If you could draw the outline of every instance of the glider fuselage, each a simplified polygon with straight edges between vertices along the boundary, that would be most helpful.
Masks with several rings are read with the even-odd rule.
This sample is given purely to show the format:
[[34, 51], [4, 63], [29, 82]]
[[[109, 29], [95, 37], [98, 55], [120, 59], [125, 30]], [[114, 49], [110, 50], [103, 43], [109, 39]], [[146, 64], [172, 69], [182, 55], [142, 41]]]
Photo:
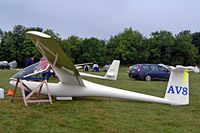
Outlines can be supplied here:
[[[172, 103], [166, 99], [158, 97], [148, 95], [130, 91], [120, 89], [106, 86], [94, 83], [84, 80], [83, 81], [85, 85], [86, 86], [77, 86], [65, 84], [60, 82], [58, 83], [48, 83], [49, 88], [52, 96], [59, 97], [75, 97], [92, 96], [103, 97], [118, 98], [130, 100], [136, 100], [143, 101], [160, 103], [169, 104], [174, 104]], [[35, 88], [39, 83], [40, 82], [28, 81], [24, 80], [23, 82], [31, 89]], [[41, 93], [43, 94], [47, 94], [47, 93], [46, 89], [42, 89]], [[13, 85], [17, 82], [14, 81], [11, 81], [12, 86]]]

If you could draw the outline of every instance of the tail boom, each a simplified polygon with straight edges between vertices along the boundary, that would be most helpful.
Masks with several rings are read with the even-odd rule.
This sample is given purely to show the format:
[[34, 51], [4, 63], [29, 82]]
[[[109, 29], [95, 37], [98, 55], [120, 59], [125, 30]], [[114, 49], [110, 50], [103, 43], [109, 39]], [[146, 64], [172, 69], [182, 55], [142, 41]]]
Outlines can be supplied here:
[[[84, 80], [83, 81], [86, 86], [74, 86], [61, 83], [62, 82], [56, 83], [48, 83], [49, 88], [52, 96], [61, 97], [83, 97], [88, 96], [86, 97], [95, 96], [100, 97], [119, 98], [129, 100], [135, 100], [139, 101], [150, 102], [166, 104], [176, 105], [178, 104], [175, 104], [171, 101], [167, 100], [167, 99], [149, 95], [144, 94], [120, 89], [106, 86], [101, 85]], [[39, 84], [39, 82], [24, 81], [26, 85], [28, 85], [30, 89], [33, 88]], [[41, 93], [46, 95], [47, 93], [46, 89], [42, 89], [42, 91]], [[15, 84], [14, 81], [11, 81], [10, 84]]]

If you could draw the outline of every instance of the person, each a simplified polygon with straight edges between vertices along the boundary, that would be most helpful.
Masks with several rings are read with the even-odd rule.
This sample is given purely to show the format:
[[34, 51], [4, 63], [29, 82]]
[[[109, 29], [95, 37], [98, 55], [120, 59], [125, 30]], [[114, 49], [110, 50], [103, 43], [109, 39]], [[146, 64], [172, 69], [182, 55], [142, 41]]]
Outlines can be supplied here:
[[[35, 59], [34, 55], [31, 54], [27, 59], [26, 57], [24, 64], [25, 62], [24, 66], [27, 67], [33, 64], [34, 64], [34, 59]], [[25, 96], [29, 95], [30, 92], [29, 91], [25, 91]]]
[[25, 67], [27, 67], [33, 64], [34, 64], [34, 62], [35, 56], [31, 54], [28, 58], [25, 59]]
[[85, 65], [84, 67], [84, 71], [87, 72], [88, 72], [89, 68], [88, 69], [88, 65]]
[[98, 64], [94, 64], [93, 67], [93, 72], [99, 72], [99, 68]]

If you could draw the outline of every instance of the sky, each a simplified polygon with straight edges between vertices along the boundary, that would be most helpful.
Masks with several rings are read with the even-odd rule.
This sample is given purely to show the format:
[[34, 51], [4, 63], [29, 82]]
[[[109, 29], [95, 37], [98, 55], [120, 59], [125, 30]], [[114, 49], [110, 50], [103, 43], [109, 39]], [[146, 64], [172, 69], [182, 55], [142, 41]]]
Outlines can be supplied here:
[[62, 38], [66, 38], [72, 35], [74, 35], [85, 38], [86, 37], [95, 37], [101, 39], [108, 39], [112, 36], [116, 35], [121, 32], [126, 28], [132, 27], [131, 28], [138, 31], [147, 37], [153, 32], [162, 30], [166, 30], [176, 34], [184, 30], [191, 30], [191, 32], [200, 32], [200, 0], [0, 0], [0, 28], [4, 31], [12, 31], [15, 25], [22, 25], [26, 27], [40, 27], [44, 29], [51, 29], [55, 32], [59, 34]]

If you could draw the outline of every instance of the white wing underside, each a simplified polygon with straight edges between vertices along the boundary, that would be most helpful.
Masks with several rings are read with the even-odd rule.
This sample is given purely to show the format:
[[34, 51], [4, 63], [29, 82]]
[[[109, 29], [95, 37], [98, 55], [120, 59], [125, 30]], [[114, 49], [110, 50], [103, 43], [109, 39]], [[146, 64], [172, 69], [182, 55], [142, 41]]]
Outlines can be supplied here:
[[39, 50], [43, 56], [47, 58], [48, 61], [52, 68], [55, 72], [61, 82], [64, 83], [71, 85], [82, 86], [84, 86], [82, 79], [80, 77], [79, 73], [69, 58], [70, 57], [67, 57], [53, 38], [49, 36], [44, 36], [40, 34], [37, 34], [37, 32], [31, 31], [27, 33], [30, 35], [33, 42]]

